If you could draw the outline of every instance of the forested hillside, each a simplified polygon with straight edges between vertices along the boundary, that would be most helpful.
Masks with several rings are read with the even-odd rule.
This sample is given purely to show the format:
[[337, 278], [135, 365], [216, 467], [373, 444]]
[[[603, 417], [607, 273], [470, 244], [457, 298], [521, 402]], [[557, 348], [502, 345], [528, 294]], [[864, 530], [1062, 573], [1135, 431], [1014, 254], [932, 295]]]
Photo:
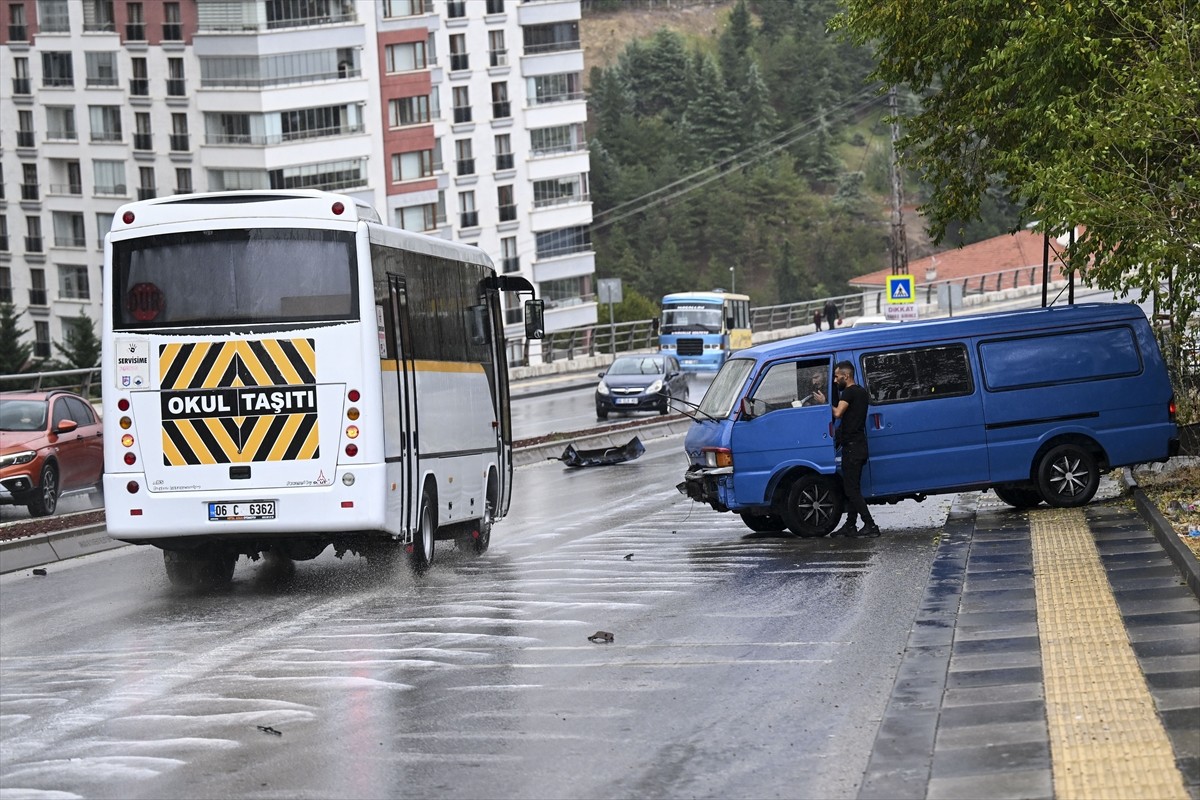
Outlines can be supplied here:
[[[631, 288], [654, 303], [664, 292], [719, 287], [748, 292], [757, 306], [846, 293], [849, 278], [887, 266], [890, 144], [881, 89], [866, 79], [873, 66], [872, 53], [827, 34], [826, 23], [838, 8], [834, 0], [738, 0], [720, 5], [716, 26], [698, 34], [654, 26], [654, 11], [687, 3], [613, 3], [597, 0], [584, 4], [584, 39], [590, 24], [607, 14], [640, 15], [640, 37], [627, 42], [610, 66], [593, 66], [588, 74], [592, 193], [598, 277], [622, 277], [628, 298]], [[929, 252], [919, 221], [910, 211], [910, 253]], [[1002, 232], [1009, 221], [1003, 217], [964, 233], [969, 241]], [[911, 186], [908, 200], [919, 203], [920, 186]], [[628, 316], [644, 316], [630, 307]]]

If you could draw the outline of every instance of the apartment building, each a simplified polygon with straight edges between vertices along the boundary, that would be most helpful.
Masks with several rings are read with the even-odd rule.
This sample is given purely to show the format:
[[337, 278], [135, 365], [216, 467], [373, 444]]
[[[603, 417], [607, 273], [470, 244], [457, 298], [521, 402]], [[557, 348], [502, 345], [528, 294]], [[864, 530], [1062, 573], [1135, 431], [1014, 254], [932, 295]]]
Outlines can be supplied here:
[[[103, 239], [121, 203], [169, 194], [240, 189], [311, 188], [343, 192], [369, 202], [393, 225], [475, 244], [487, 252], [502, 271], [529, 277], [547, 303], [547, 331], [593, 323], [596, 318], [582, 54], [578, 32], [579, 0], [0, 0], [0, 72], [11, 77], [0, 84], [0, 300], [17, 306], [39, 357], [49, 357], [80, 314], [99, 320]], [[506, 319], [513, 357], [526, 356], [516, 304]]]

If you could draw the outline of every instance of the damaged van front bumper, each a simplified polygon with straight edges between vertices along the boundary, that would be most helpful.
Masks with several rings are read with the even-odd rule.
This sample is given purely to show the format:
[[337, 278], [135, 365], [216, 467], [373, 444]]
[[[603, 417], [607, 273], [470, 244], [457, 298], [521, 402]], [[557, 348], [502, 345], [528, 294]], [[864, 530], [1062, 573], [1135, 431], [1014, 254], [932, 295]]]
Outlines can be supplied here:
[[730, 510], [728, 503], [732, 498], [733, 467], [705, 467], [693, 466], [688, 469], [682, 482], [676, 485], [680, 493], [694, 500], [708, 504], [715, 510], [724, 512]]

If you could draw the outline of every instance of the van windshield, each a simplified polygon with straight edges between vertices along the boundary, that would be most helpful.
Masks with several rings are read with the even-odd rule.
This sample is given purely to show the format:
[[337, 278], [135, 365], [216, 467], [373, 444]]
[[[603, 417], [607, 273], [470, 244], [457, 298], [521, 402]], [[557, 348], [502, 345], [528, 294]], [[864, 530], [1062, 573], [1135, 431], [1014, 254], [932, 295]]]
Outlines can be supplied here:
[[727, 418], [755, 363], [752, 359], [736, 358], [729, 360], [723, 365], [707, 391], [699, 407], [700, 414], [719, 419]]

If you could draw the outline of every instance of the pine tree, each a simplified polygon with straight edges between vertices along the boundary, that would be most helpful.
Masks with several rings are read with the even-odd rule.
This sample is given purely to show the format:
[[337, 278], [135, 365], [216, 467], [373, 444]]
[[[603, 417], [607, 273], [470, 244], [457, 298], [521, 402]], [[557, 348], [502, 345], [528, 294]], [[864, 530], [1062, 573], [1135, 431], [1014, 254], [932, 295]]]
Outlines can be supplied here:
[[749, 11], [744, 0], [738, 0], [730, 16], [728, 25], [719, 38], [718, 43], [721, 71], [726, 83], [726, 88], [731, 92], [737, 92], [745, 85], [750, 63], [749, 51], [754, 39], [754, 34]]
[[69, 321], [65, 336], [65, 343], [54, 342], [55, 349], [65, 358], [65, 369], [81, 369], [98, 366], [100, 359], [101, 342], [96, 335], [93, 321], [81, 311], [78, 316]]
[[18, 312], [12, 304], [0, 304], [0, 374], [9, 375], [24, 372], [30, 365], [31, 344], [21, 339], [28, 329], [18, 327]]

